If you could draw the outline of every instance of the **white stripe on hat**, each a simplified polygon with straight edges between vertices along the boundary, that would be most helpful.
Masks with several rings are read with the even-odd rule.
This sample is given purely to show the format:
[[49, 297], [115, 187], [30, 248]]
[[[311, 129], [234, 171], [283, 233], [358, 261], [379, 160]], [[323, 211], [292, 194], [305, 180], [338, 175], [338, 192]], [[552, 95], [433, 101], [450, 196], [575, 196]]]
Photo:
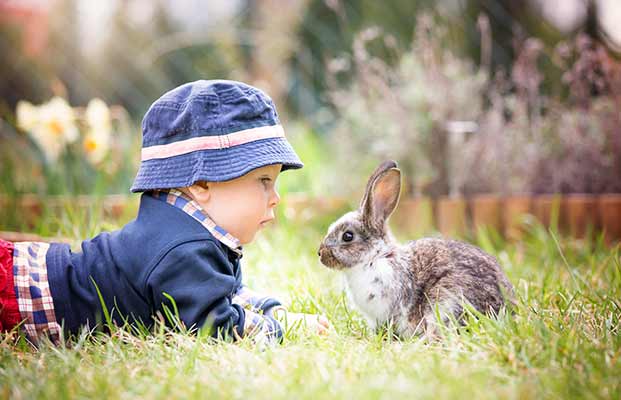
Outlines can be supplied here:
[[281, 125], [272, 125], [252, 128], [224, 135], [208, 136], [196, 137], [163, 145], [157, 145], [143, 148], [141, 152], [141, 160], [144, 161], [154, 159], [166, 158], [189, 153], [194, 151], [210, 149], [219, 149], [231, 147], [263, 139], [281, 137], [285, 137], [284, 130]]

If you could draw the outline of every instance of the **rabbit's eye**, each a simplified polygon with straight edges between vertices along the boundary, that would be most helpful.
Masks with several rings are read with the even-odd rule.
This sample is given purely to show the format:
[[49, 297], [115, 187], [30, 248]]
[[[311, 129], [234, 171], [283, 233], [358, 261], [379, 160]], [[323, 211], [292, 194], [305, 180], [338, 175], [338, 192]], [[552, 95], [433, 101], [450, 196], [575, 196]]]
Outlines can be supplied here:
[[350, 231], [345, 231], [342, 236], [342, 240], [345, 242], [350, 242], [353, 240], [354, 236], [352, 232]]

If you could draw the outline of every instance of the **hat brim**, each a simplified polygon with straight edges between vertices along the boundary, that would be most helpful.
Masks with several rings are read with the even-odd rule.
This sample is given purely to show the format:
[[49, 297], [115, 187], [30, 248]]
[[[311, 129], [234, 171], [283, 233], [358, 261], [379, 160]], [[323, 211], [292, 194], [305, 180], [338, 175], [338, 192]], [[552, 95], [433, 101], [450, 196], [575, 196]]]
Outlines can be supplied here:
[[199, 181], [227, 181], [240, 177], [257, 168], [269, 165], [282, 164], [282, 170], [303, 168], [303, 164], [291, 146], [285, 138], [268, 138], [224, 149], [210, 150], [202, 150], [172, 157], [142, 161], [137, 175], [131, 188], [132, 193], [158, 189], [188, 187]]

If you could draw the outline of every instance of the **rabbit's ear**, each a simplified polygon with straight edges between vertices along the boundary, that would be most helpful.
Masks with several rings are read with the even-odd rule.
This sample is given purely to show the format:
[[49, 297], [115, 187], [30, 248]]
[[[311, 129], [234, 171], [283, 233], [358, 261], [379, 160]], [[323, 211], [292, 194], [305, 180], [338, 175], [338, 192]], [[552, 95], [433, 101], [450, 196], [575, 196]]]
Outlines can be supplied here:
[[389, 160], [381, 163], [376, 169], [370, 177], [367, 183], [366, 187], [365, 192], [361, 201], [360, 205], [360, 209], [364, 210], [370, 194], [373, 188], [374, 183], [379, 176], [387, 171], [392, 168], [397, 168], [396, 161]]
[[363, 222], [367, 227], [377, 231], [383, 231], [386, 221], [397, 206], [400, 194], [400, 180], [401, 176], [399, 168], [393, 167], [378, 174], [371, 186], [370, 190], [367, 191], [366, 198], [362, 210]]

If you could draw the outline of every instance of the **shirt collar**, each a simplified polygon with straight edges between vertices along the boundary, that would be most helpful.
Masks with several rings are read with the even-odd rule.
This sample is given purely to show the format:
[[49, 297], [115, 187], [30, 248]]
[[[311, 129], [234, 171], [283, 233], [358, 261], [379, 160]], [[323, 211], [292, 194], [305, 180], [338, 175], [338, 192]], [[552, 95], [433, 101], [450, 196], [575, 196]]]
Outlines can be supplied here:
[[151, 195], [157, 199], [164, 201], [180, 209], [203, 225], [213, 236], [239, 256], [241, 257], [242, 253], [242, 248], [239, 240], [229, 233], [224, 229], [216, 224], [206, 213], [199, 204], [179, 190], [175, 189], [167, 189], [169, 190], [152, 191]]

